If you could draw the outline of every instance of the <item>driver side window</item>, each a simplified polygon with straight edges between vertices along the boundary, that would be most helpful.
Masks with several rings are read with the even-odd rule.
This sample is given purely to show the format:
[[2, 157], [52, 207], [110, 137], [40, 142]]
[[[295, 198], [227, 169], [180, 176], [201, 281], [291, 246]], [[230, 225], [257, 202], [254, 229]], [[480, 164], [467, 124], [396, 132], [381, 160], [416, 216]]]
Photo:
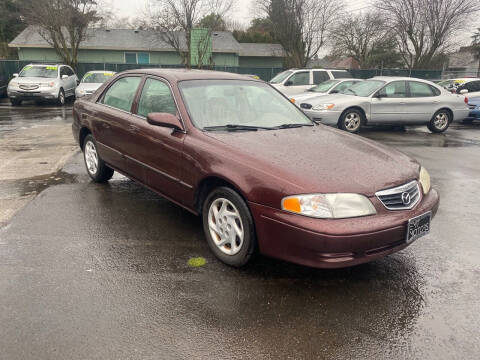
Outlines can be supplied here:
[[291, 86], [296, 86], [309, 85], [310, 83], [310, 72], [298, 72], [294, 74], [287, 80], [287, 82], [291, 82]]
[[390, 98], [403, 98], [407, 96], [406, 87], [406, 82], [404, 81], [395, 81], [388, 84], [381, 89], [378, 93], [381, 97]]
[[176, 105], [168, 85], [161, 81], [149, 78], [145, 82], [140, 99], [137, 114], [146, 117], [150, 113], [169, 113], [173, 115], [177, 115], [177, 110]]

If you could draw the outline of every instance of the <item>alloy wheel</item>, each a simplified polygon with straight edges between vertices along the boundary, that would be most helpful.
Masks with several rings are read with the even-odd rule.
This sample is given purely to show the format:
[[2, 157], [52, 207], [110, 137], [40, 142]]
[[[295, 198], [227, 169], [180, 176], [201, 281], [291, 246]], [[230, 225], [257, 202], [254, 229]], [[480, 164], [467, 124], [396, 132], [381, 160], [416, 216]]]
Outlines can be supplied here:
[[98, 165], [98, 156], [95, 145], [92, 141], [87, 141], [84, 152], [85, 160], [87, 167], [87, 169], [91, 175], [93, 175], [97, 173]]
[[355, 131], [360, 127], [361, 121], [360, 117], [357, 113], [353, 112], [350, 112], [345, 115], [344, 124], [345, 122], [345, 128], [350, 131]]
[[449, 119], [448, 114], [444, 113], [445, 112], [440, 112], [435, 116], [434, 123], [435, 127], [439, 130], [441, 130], [445, 129], [448, 125]]
[[224, 198], [216, 198], [210, 206], [208, 214], [208, 224], [211, 236], [213, 241], [220, 251], [228, 255], [235, 255], [241, 250], [244, 239], [244, 229], [241, 217], [239, 212], [232, 202]]

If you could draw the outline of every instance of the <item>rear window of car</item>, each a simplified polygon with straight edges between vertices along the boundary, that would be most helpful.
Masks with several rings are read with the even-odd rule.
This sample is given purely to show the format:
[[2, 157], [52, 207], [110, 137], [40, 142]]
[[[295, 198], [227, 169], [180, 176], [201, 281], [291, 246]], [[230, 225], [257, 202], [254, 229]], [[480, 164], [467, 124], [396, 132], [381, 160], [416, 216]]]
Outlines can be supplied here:
[[352, 78], [353, 76], [347, 71], [331, 71], [333, 78], [337, 79], [348, 78]]

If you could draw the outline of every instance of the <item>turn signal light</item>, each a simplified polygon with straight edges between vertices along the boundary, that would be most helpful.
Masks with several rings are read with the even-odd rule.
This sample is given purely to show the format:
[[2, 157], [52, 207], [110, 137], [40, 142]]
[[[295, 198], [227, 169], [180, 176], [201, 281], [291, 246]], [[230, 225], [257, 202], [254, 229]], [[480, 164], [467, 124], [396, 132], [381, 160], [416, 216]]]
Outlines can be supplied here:
[[283, 199], [283, 209], [289, 211], [296, 213], [300, 213], [301, 211], [301, 207], [299, 199], [295, 197], [291, 197]]
[[293, 103], [295, 103], [295, 99], [294, 98], [290, 98], [290, 101]]

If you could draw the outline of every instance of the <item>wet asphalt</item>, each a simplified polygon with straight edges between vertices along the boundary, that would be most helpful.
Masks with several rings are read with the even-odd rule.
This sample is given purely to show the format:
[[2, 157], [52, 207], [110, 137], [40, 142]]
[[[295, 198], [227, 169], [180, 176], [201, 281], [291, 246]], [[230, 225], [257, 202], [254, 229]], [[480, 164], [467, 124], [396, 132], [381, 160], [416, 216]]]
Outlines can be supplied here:
[[[209, 251], [203, 235], [200, 219], [118, 174], [106, 185], [93, 184], [86, 175], [80, 153], [73, 157], [62, 170], [40, 188], [30, 184], [40, 194], [0, 230], [0, 359], [366, 359], [479, 359], [480, 348], [480, 122], [469, 125], [456, 124], [444, 134], [434, 135], [422, 128], [367, 130], [360, 134], [401, 150], [416, 158], [430, 171], [433, 186], [441, 193], [441, 204], [430, 235], [420, 239], [401, 252], [368, 264], [340, 270], [318, 270], [260, 257], [245, 269], [230, 269], [215, 259]], [[188, 266], [188, 260], [194, 257], [205, 257], [206, 264], [199, 267]], [[43, 120], [48, 110], [54, 118], [57, 109], [43, 109]]]

